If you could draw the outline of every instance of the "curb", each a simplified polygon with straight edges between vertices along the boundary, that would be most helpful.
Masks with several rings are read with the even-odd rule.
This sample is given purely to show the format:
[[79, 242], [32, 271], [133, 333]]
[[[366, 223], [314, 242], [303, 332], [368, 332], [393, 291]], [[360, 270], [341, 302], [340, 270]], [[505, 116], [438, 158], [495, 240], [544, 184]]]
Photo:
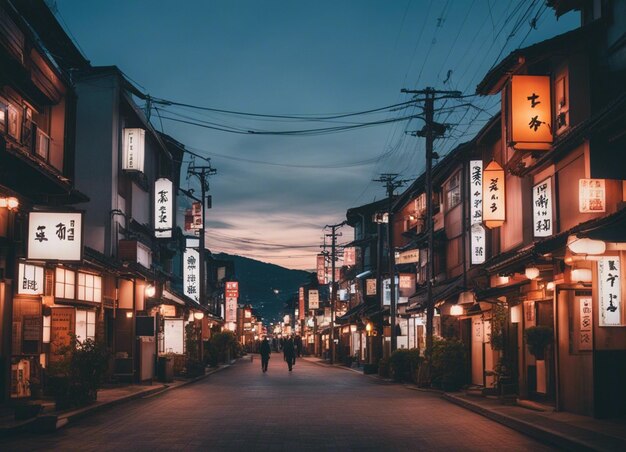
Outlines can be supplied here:
[[552, 430], [538, 426], [510, 416], [492, 411], [481, 406], [462, 399], [448, 393], [443, 393], [442, 398], [452, 403], [474, 412], [508, 427], [540, 441], [567, 450], [583, 451], [598, 450], [597, 448], [586, 442], [566, 437]]

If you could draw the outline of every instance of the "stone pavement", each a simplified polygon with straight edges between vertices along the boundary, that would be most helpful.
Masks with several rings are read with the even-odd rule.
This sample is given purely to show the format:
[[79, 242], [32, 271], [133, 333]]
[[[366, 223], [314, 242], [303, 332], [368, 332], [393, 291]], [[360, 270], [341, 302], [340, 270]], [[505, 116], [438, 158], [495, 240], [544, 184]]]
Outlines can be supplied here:
[[[567, 450], [593, 450], [626, 451], [626, 419], [600, 420], [569, 413], [543, 409], [538, 405], [527, 403], [520, 405], [503, 405], [495, 398], [472, 395], [461, 392], [457, 393], [447, 393], [439, 392], [444, 399], [470, 410], [548, 444]], [[330, 366], [327, 361], [316, 358], [302, 358], [319, 365]], [[355, 372], [362, 372], [360, 370], [339, 365], [335, 367]], [[403, 385], [407, 388], [422, 391], [430, 391], [411, 385]], [[367, 377], [381, 379], [376, 375], [367, 375]]]
[[36, 417], [24, 420], [15, 420], [14, 411], [12, 407], [3, 406], [0, 410], [0, 438], [22, 433], [50, 432], [65, 426], [74, 421], [131, 400], [148, 397], [169, 390], [177, 388], [202, 379], [229, 366], [223, 365], [217, 368], [207, 368], [205, 374], [198, 377], [186, 379], [182, 378], [175, 378], [173, 382], [165, 383], [158, 382], [143, 384], [122, 385], [102, 388], [98, 391], [97, 400], [93, 403], [83, 407], [61, 411], [56, 411], [52, 400], [47, 399], [41, 400], [33, 400], [32, 403], [38, 403], [42, 405], [42, 411]]

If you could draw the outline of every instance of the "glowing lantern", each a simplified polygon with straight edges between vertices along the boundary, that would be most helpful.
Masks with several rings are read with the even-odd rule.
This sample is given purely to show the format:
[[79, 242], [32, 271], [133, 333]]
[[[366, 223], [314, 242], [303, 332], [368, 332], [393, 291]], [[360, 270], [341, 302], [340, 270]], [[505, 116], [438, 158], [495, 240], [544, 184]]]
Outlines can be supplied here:
[[483, 176], [483, 218], [485, 226], [491, 229], [502, 226], [506, 218], [505, 209], [505, 174], [503, 168], [497, 162], [493, 161], [484, 169]]
[[525, 275], [528, 279], [532, 280], [537, 278], [539, 276], [540, 272], [540, 270], [538, 268], [534, 267], [527, 267], [525, 270]]
[[463, 315], [464, 311], [463, 307], [457, 304], [458, 305], [452, 305], [450, 309], [450, 315], [453, 316], [459, 316]]
[[595, 240], [587, 238], [579, 238], [574, 235], [569, 235], [567, 242], [567, 246], [571, 252], [576, 254], [589, 255], [599, 255], [603, 254], [606, 250], [606, 243], [600, 240]]
[[528, 150], [548, 150], [553, 140], [552, 135], [551, 114], [551, 85], [549, 76], [518, 75], [512, 77], [510, 93], [510, 134], [509, 138], [514, 148]]

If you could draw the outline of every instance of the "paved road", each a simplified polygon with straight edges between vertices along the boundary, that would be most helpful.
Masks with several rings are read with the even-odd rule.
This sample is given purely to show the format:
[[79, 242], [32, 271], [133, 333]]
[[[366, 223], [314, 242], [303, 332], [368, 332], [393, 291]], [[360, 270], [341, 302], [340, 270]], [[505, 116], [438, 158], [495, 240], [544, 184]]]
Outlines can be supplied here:
[[338, 451], [361, 450], [389, 451], [394, 450], [550, 450], [544, 446], [514, 431], [440, 399], [437, 395], [408, 389], [400, 385], [387, 384], [350, 371], [318, 365], [300, 360], [290, 373], [279, 355], [273, 354], [267, 374], [261, 374], [259, 359], [255, 357], [254, 362], [242, 361], [199, 382], [155, 396], [130, 402], [84, 419], [53, 434], [17, 439], [0, 445], [0, 450], [149, 450], [334, 450]]

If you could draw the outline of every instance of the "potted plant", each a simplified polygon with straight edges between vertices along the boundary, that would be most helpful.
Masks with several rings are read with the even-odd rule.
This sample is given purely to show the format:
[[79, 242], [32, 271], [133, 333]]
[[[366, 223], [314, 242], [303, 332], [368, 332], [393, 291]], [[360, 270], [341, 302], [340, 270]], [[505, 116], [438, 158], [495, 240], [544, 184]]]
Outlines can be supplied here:
[[544, 360], [545, 348], [553, 342], [553, 332], [552, 328], [545, 326], [540, 325], [527, 328], [524, 333], [525, 339], [529, 349], [529, 352], [538, 360]]

